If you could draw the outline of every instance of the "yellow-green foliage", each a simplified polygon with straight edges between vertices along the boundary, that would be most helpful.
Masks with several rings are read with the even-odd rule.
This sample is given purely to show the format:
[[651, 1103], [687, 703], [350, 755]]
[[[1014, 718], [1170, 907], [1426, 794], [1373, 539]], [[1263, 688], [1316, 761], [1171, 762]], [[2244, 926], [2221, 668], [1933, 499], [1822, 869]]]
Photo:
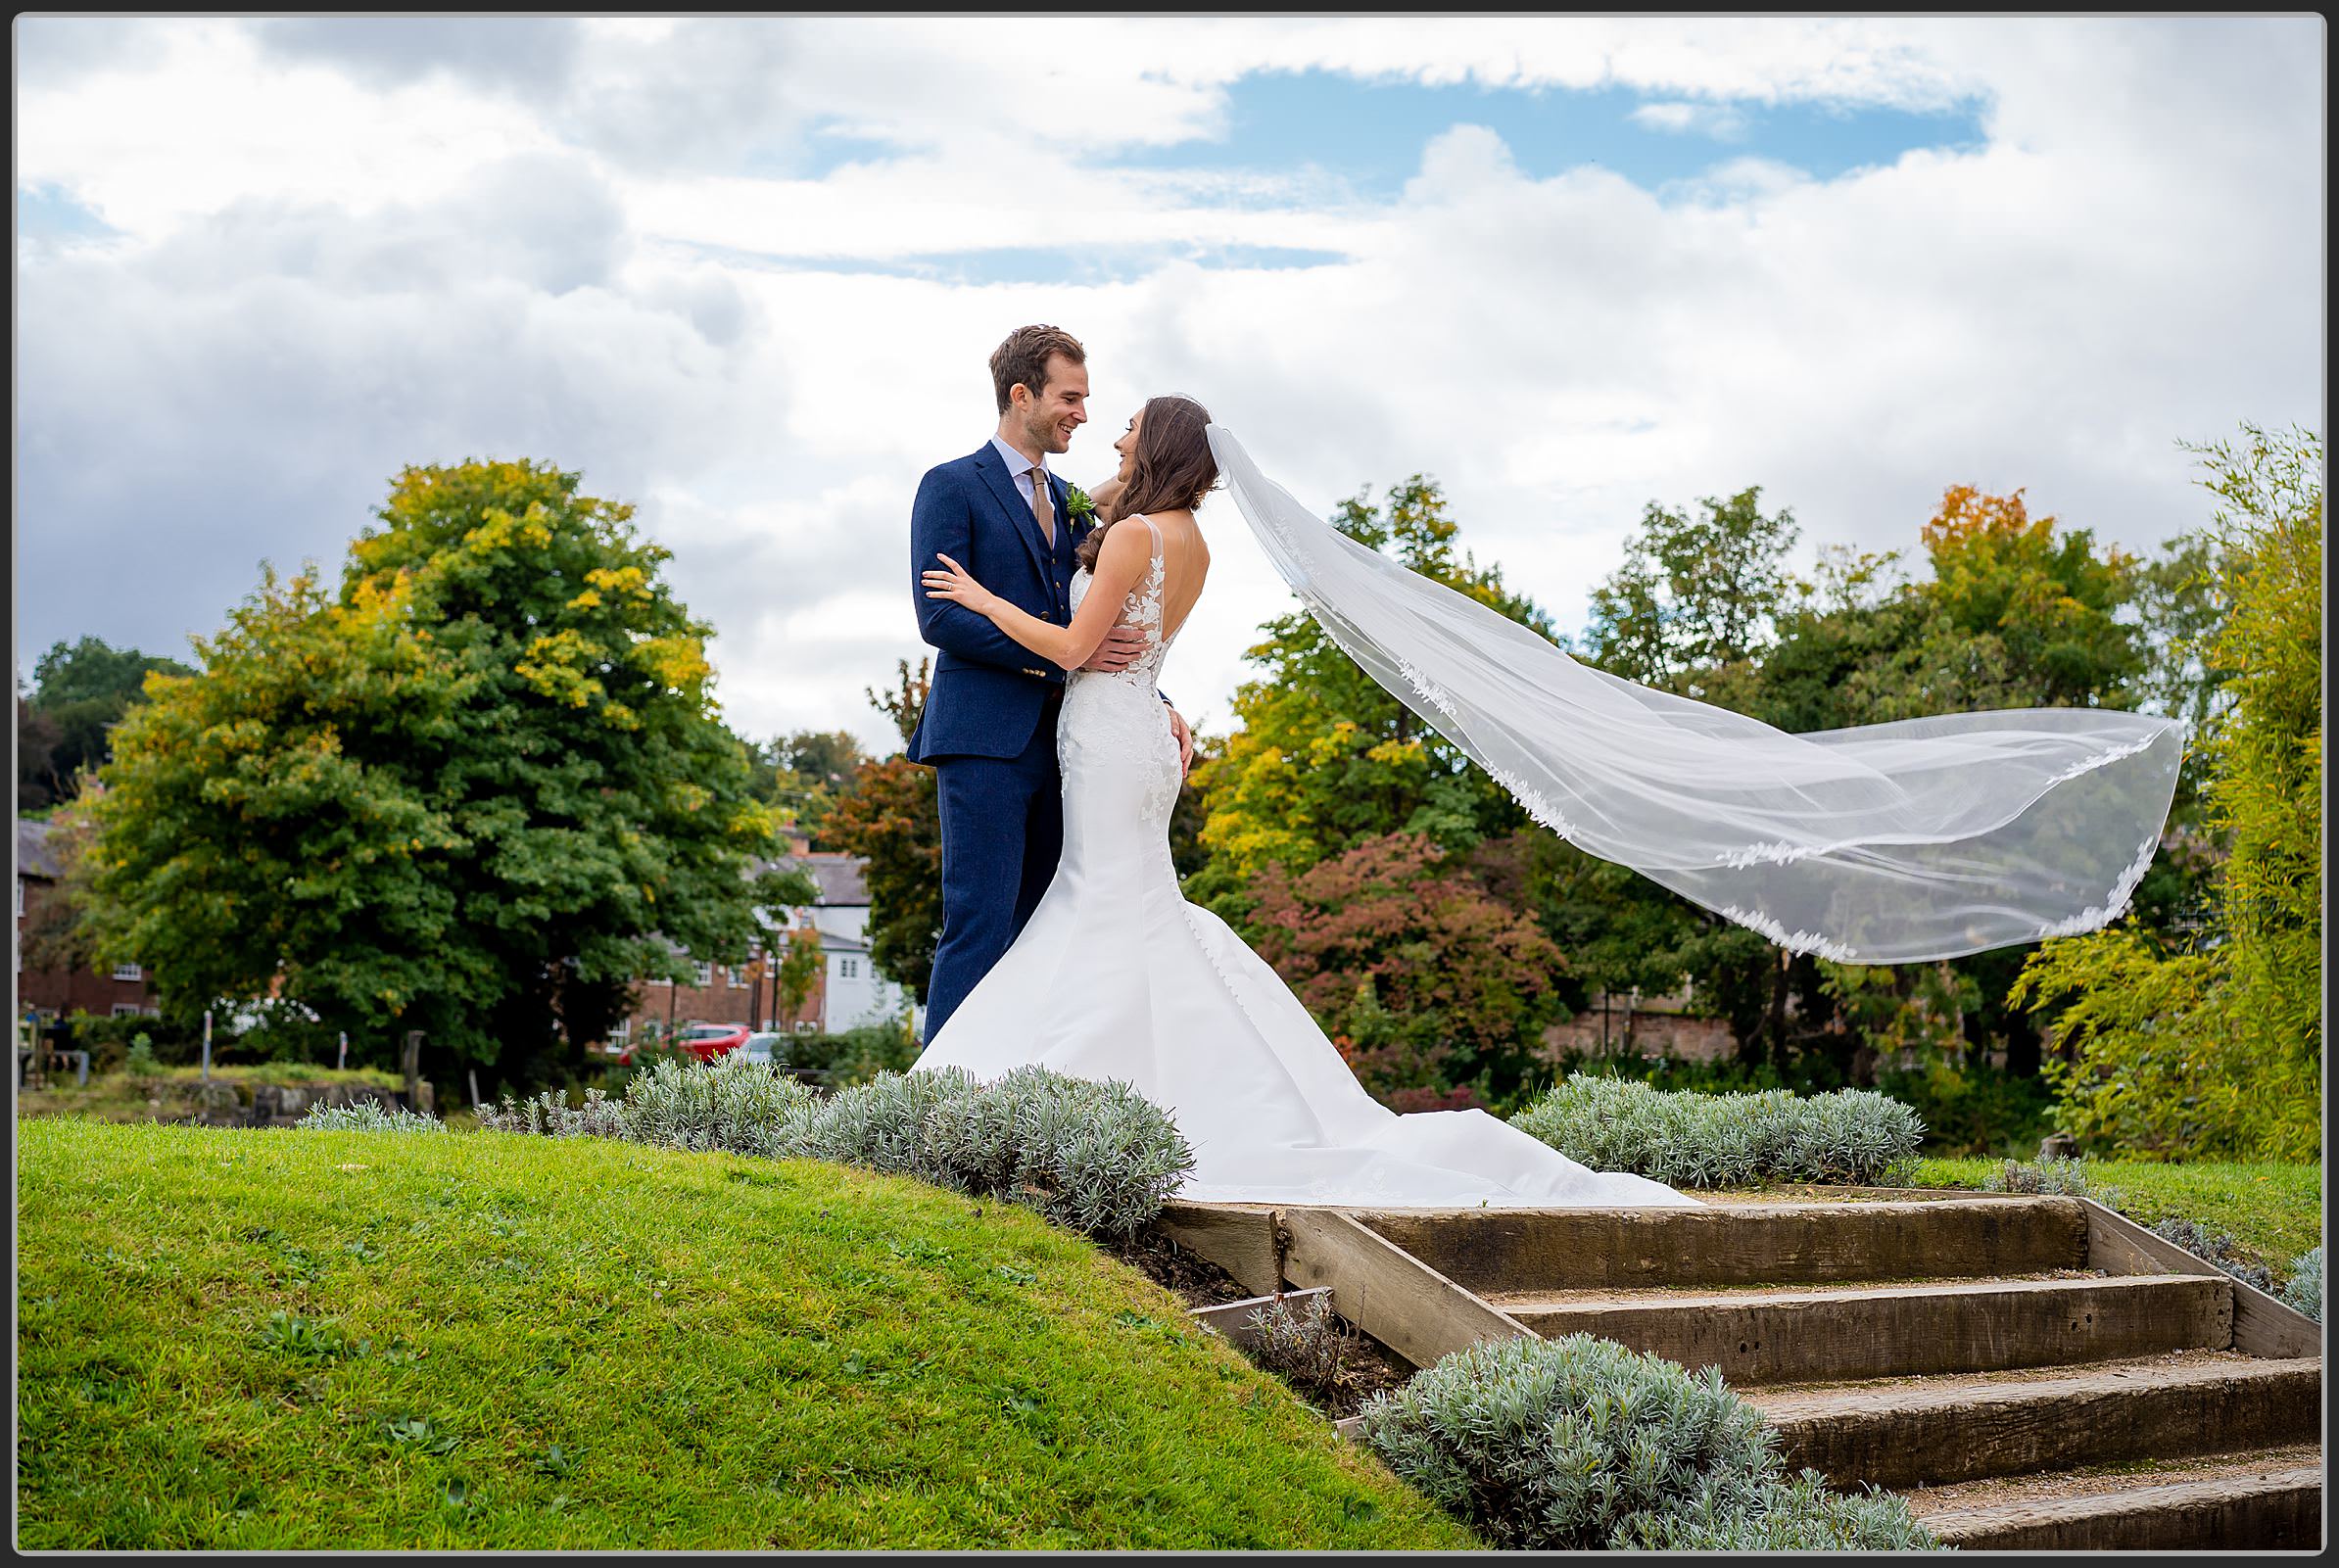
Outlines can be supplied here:
[[20, 1127], [18, 1542], [34, 1549], [1468, 1549], [1478, 1543], [1231, 1348], [1195, 1327], [1174, 1296], [1025, 1210], [837, 1165], [669, 1151], [599, 1139], [106, 1126], [58, 1118]]
[[2161, 1157], [2318, 1159], [2320, 1151], [2321, 977], [2320, 900], [2322, 442], [2305, 431], [2273, 437], [2248, 425], [2245, 449], [2204, 448], [2219, 499], [2217, 574], [2226, 612], [2204, 650], [2204, 662], [2225, 672], [2226, 707], [2210, 728], [2205, 800], [2227, 855], [2216, 875], [2216, 931], [2194, 952], [2170, 952], [2127, 923], [2086, 936], [2049, 941], [2029, 959], [2009, 1000], [2042, 1010], [2062, 1005], [2050, 1027], [2067, 1060], [2047, 1063], [2063, 1126], [2099, 1147]]
[[216, 636], [198, 641], [201, 674], [147, 677], [149, 698], [118, 726], [84, 876], [88, 920], [101, 956], [140, 961], [155, 974], [166, 1013], [184, 1018], [218, 997], [283, 992], [357, 1038], [392, 1040], [420, 1027], [438, 1051], [499, 1069], [510, 1081], [541, 1081], [624, 1012], [626, 987], [639, 975], [688, 976], [681, 957], [741, 963], [756, 932], [753, 907], [788, 901], [748, 882], [749, 858], [772, 843], [777, 819], [751, 792], [745, 750], [722, 724], [703, 648], [711, 628], [692, 618], [659, 573], [670, 553], [634, 530], [631, 506], [581, 494], [579, 475], [535, 462], [470, 461], [403, 470], [373, 527], [353, 541], [337, 591], [313, 565], [286, 582], [271, 571]]

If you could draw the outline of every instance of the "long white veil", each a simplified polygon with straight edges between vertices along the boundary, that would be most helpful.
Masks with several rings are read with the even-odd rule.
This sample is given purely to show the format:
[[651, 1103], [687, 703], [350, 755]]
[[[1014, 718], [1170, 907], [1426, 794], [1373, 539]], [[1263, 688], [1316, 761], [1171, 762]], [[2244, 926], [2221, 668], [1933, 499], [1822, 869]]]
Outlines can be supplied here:
[[1530, 630], [1342, 535], [1263, 475], [1225, 427], [1212, 423], [1207, 434], [1229, 492], [1271, 561], [1333, 640], [1370, 675], [1498, 781], [1535, 820], [1590, 853], [1619, 863], [1791, 950], [1866, 965], [1928, 961], [2096, 928], [2122, 912], [2154, 855], [2181, 762], [2183, 727], [2174, 720], [2091, 707], [1996, 710], [1793, 735], [1727, 710], [1652, 689], [1580, 663]]

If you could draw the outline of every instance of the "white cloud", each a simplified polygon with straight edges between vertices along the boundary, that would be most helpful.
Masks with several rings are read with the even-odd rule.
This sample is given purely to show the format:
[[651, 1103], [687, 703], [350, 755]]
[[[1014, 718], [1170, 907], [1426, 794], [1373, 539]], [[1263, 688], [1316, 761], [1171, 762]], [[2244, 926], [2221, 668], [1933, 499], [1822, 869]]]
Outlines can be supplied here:
[[[887, 748], [894, 737], [861, 694], [917, 655], [905, 526], [919, 474], [979, 445], [992, 420], [984, 356], [1012, 325], [1057, 320], [1090, 347], [1094, 420], [1059, 466], [1084, 482], [1107, 470], [1111, 436], [1150, 392], [1198, 395], [1280, 483], [1318, 506], [1426, 471], [1447, 485], [1467, 546], [1573, 626], [1649, 499], [1677, 506], [1756, 484], [1818, 543], [1908, 546], [1949, 483], [2026, 490], [2031, 508], [2140, 546], [2205, 516], [2180, 440], [2214, 439], [2242, 419], [2320, 424], [2321, 32], [2313, 19], [591, 19], [545, 44], [539, 96], [470, 53], [436, 71], [423, 53], [354, 65], [328, 32], [270, 51], [234, 21], [123, 22], [119, 59], [61, 32], [20, 71], [20, 182], [53, 182], [127, 238], [19, 252], [22, 653], [86, 631], [164, 651], [218, 623], [263, 555], [337, 557], [400, 463], [525, 452], [585, 470], [588, 490], [637, 500], [686, 601], [712, 624], [727, 714], [748, 733], [843, 726]], [[1319, 174], [1115, 168], [1110, 152], [1221, 131], [1229, 84], [1247, 71], [1310, 70], [1547, 87], [1616, 85], [1715, 114], [1791, 101], [1925, 109], [1981, 100], [1986, 146], [1919, 152], [1830, 181], [1749, 155], [1655, 193], [1590, 166], [1536, 179], [1487, 127], [1456, 126], [1428, 143], [1396, 200], [1367, 204]], [[1339, 265], [1255, 270], [1177, 263], [1122, 282], [972, 284], [822, 268], [988, 248], [1054, 249], [1107, 244], [1271, 247], [1338, 254]], [[1217, 730], [1260, 621], [1294, 604], [1224, 503], [1205, 509], [1214, 580], [1167, 673], [1171, 694]], [[822, 178], [814, 160], [837, 128], [877, 148]]]
[[1697, 134], [1723, 141], [1739, 141], [1746, 134], [1747, 122], [1743, 114], [1730, 106], [1680, 101], [1664, 101], [1645, 104], [1635, 109], [1628, 119], [1649, 129], [1680, 134]]

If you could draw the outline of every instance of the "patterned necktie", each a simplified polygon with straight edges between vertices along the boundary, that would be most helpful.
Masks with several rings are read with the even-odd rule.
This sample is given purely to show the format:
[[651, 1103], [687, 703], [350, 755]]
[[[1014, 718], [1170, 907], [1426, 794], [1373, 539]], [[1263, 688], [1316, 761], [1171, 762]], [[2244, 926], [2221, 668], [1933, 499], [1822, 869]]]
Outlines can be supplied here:
[[1055, 525], [1051, 495], [1044, 467], [1035, 466], [1028, 471], [1032, 486], [1032, 507], [1035, 518], [1050, 548], [1055, 546]]

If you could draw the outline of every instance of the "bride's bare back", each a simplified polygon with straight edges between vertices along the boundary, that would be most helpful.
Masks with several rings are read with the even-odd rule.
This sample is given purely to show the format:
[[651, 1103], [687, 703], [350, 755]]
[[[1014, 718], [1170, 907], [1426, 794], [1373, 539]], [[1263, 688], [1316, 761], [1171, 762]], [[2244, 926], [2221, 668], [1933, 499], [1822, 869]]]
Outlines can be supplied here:
[[[1164, 580], [1162, 598], [1161, 639], [1164, 645], [1173, 640], [1198, 601], [1205, 584], [1210, 563], [1209, 549], [1190, 510], [1178, 509], [1149, 514], [1134, 514], [1115, 526], [1142, 526], [1149, 517], [1161, 541]], [[1129, 624], [1130, 607], [1124, 604], [1119, 624]]]

